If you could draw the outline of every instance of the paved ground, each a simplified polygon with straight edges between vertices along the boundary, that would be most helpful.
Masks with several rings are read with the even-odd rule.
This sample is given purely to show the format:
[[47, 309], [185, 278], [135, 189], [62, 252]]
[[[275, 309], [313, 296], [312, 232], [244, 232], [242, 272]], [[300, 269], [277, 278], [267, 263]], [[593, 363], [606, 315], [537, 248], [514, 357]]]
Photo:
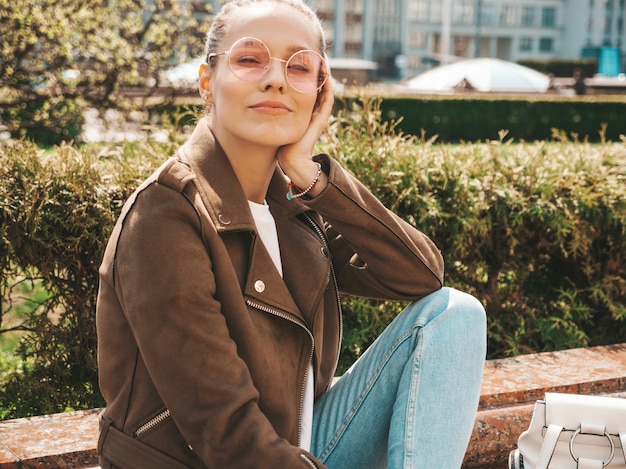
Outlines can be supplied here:
[[165, 141], [169, 138], [166, 130], [155, 127], [146, 126], [145, 123], [147, 119], [145, 113], [137, 112], [130, 113], [125, 120], [123, 114], [115, 110], [110, 109], [100, 113], [97, 109], [89, 108], [84, 113], [85, 122], [82, 136], [85, 142], [106, 142], [137, 141], [144, 140], [150, 137], [159, 141]]

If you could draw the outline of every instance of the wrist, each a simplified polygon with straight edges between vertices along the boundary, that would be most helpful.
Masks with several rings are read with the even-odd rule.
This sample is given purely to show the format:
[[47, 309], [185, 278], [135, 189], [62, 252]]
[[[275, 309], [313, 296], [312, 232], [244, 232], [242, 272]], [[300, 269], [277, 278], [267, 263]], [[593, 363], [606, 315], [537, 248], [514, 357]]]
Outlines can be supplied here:
[[302, 188], [291, 180], [288, 185], [288, 190], [286, 194], [286, 199], [290, 200], [301, 197], [318, 193], [315, 189], [319, 182], [322, 175], [322, 166], [319, 162], [313, 162], [317, 166], [316, 173], [309, 185], [304, 188]]

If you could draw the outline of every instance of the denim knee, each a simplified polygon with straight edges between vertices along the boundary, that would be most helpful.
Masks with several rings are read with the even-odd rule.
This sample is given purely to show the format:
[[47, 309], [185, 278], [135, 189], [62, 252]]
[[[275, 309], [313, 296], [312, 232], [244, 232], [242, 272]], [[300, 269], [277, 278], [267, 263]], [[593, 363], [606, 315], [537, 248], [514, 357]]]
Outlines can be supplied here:
[[461, 334], [464, 341], [472, 342], [486, 351], [486, 315], [484, 307], [478, 299], [469, 294], [450, 287], [444, 287], [411, 304], [407, 308], [411, 317], [410, 321], [417, 327], [425, 327], [429, 325], [458, 331], [457, 334], [450, 331], [453, 335]]
[[465, 317], [470, 322], [480, 324], [486, 324], [486, 316], [484, 308], [478, 299], [469, 294], [450, 287], [444, 287], [433, 292], [421, 299], [409, 305], [407, 308], [416, 311], [418, 315], [424, 315], [433, 318], [444, 312], [451, 311], [454, 315], [458, 314]]
[[486, 330], [486, 314], [483, 304], [475, 297], [462, 291], [447, 287], [445, 287], [441, 290], [447, 291], [450, 299], [449, 303], [449, 307], [458, 310], [459, 314], [465, 321], [478, 327], [485, 326], [481, 329]]

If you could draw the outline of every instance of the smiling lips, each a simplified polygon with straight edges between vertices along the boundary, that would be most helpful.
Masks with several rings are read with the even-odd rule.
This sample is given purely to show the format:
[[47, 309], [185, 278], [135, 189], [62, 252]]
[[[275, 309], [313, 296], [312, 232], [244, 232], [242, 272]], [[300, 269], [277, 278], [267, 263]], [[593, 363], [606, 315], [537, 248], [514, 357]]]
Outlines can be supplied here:
[[283, 115], [292, 111], [284, 104], [278, 101], [264, 101], [250, 106], [251, 110], [252, 109], [259, 112], [272, 115]]

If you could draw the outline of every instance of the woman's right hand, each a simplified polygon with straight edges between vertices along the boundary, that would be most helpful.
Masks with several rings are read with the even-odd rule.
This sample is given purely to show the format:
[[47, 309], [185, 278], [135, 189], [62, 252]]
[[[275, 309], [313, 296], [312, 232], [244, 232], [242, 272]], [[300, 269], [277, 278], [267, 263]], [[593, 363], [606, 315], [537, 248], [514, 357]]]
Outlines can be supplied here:
[[[316, 175], [318, 167], [312, 159], [314, 148], [320, 136], [327, 126], [334, 105], [334, 94], [330, 77], [321, 90], [316, 104], [313, 110], [308, 128], [300, 140], [294, 143], [280, 147], [276, 156], [279, 164], [284, 172], [297, 187], [307, 188]], [[327, 183], [327, 177], [323, 172], [314, 187], [309, 193], [310, 197], [320, 193], [325, 187]]]

